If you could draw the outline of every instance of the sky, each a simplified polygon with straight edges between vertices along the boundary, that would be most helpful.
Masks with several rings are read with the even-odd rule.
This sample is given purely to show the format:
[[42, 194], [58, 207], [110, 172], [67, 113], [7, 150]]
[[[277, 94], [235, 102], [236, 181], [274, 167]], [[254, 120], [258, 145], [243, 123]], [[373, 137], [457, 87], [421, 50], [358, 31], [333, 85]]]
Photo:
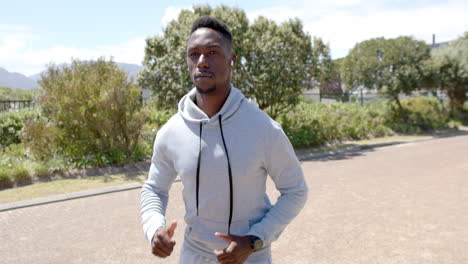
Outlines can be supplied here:
[[251, 24], [258, 16], [264, 16], [280, 23], [296, 17], [302, 20], [305, 30], [313, 37], [320, 37], [330, 46], [333, 59], [344, 57], [358, 43], [367, 39], [379, 37], [392, 38], [404, 35], [412, 36], [417, 39], [432, 43], [432, 34], [436, 34], [436, 42], [450, 41], [462, 35], [468, 28], [468, 0], [393, 0], [291, 0], [285, 1], [273, 0], [269, 1], [235, 0], [203, 1], [111, 0], [82, 0], [78, 1], [38, 0], [0, 0], [0, 67], [12, 72], [18, 72], [28, 76], [42, 72], [48, 63], [59, 63], [69, 62], [73, 59], [96, 59], [102, 56], [108, 59], [112, 57], [114, 61], [141, 65], [144, 55], [145, 39], [157, 35], [162, 35], [163, 29], [172, 19], [176, 19], [181, 9], [189, 9], [194, 5], [208, 5], [215, 7], [221, 4], [241, 8], [245, 11]]

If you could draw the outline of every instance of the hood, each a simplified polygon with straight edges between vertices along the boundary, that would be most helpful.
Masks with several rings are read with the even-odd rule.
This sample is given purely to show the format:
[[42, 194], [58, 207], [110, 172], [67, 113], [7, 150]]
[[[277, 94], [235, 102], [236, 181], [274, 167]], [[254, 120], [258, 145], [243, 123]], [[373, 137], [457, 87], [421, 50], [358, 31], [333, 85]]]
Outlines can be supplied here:
[[178, 105], [178, 112], [186, 121], [196, 123], [204, 123], [210, 125], [218, 125], [218, 116], [222, 114], [222, 121], [224, 122], [229, 119], [235, 116], [245, 98], [243, 94], [236, 88], [231, 85], [230, 92], [225, 102], [220, 111], [210, 118], [194, 103], [195, 96], [196, 92], [196, 88], [194, 88], [187, 94], [181, 99]]

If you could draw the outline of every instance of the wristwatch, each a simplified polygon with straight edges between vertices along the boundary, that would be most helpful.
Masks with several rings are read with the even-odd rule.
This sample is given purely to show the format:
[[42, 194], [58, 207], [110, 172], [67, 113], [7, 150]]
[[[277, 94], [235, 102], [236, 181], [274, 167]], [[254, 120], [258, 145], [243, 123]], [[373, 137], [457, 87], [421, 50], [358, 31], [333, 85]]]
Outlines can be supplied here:
[[258, 251], [259, 250], [263, 247], [263, 241], [259, 238], [255, 236], [250, 236], [251, 240], [250, 245], [254, 252]]

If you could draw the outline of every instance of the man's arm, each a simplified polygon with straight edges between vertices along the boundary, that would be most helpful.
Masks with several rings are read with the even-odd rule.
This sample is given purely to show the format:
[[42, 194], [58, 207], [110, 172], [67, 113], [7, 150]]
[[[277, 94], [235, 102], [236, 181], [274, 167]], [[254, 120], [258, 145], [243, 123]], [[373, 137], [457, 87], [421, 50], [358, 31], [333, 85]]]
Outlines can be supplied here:
[[259, 237], [264, 243], [269, 244], [278, 238], [287, 225], [294, 219], [303, 207], [307, 199], [308, 190], [301, 167], [290, 142], [280, 126], [274, 121], [272, 130], [264, 143], [265, 147], [265, 168], [275, 184], [276, 188], [281, 194], [276, 203], [268, 212], [261, 221], [253, 225], [247, 234]]
[[148, 241], [152, 242], [158, 228], [166, 226], [165, 213], [168, 202], [168, 193], [177, 174], [173, 166], [172, 161], [168, 158], [168, 154], [164, 146], [160, 129], [155, 140], [151, 165], [147, 181], [143, 184], [141, 194], [141, 214], [144, 233]]
[[265, 243], [268, 244], [277, 239], [284, 229], [300, 211], [306, 202], [308, 190], [304, 178], [301, 166], [289, 141], [279, 125], [275, 121], [273, 131], [264, 143], [263, 146], [271, 146], [265, 148], [265, 168], [274, 182], [281, 195], [277, 202], [262, 219], [260, 222], [252, 226], [248, 233], [244, 236], [239, 236], [216, 233], [217, 237], [228, 242], [229, 246], [221, 251], [215, 249], [214, 253], [220, 263], [242, 263], [255, 251], [252, 247], [252, 236], [259, 238]]

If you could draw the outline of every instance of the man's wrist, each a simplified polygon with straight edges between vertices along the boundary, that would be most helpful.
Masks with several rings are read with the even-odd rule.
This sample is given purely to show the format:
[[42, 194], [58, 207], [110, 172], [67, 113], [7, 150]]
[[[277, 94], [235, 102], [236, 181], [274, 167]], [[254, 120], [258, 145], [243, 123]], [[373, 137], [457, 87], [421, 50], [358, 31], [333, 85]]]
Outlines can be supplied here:
[[254, 253], [255, 252], [259, 250], [263, 247], [263, 242], [259, 237], [252, 235], [248, 235], [250, 242], [250, 246]]
[[159, 232], [164, 226], [161, 226], [157, 228], [151, 240], [151, 244], [153, 242], [155, 237], [157, 236]]

